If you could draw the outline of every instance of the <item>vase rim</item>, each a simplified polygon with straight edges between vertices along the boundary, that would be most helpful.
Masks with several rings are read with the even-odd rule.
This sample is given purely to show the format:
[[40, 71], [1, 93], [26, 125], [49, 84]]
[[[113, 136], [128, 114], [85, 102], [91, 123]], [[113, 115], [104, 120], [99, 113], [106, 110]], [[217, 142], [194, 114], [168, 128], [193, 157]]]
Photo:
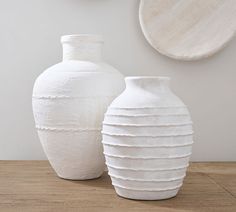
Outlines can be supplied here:
[[61, 36], [61, 43], [70, 42], [76, 42], [83, 41], [90, 42], [103, 43], [104, 41], [103, 42], [103, 37], [102, 35], [94, 34], [68, 34], [70, 35], [65, 35]]

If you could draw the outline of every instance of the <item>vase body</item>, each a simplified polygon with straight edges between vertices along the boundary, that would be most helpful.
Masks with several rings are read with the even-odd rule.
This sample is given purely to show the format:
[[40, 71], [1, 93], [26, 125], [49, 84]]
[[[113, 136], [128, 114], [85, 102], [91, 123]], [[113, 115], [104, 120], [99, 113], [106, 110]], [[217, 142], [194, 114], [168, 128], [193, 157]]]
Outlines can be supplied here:
[[192, 136], [192, 125], [189, 113], [183, 102], [176, 96], [171, 91], [168, 85], [169, 78], [163, 77], [128, 77], [126, 80], [126, 88], [122, 94], [113, 101], [106, 112], [103, 124], [103, 142], [104, 152], [109, 173], [117, 194], [126, 198], [145, 200], [154, 200], [171, 198], [176, 195], [183, 182], [189, 161], [193, 141]]
[[63, 45], [63, 61], [49, 68], [38, 77], [35, 83], [33, 91], [32, 103], [35, 121], [36, 126], [41, 143], [51, 165], [59, 177], [67, 179], [80, 180], [91, 179], [99, 177], [103, 172], [105, 167], [103, 152], [102, 154], [101, 133], [102, 121], [106, 110], [108, 106], [115, 97], [122, 92], [124, 85], [123, 76], [115, 69], [102, 61], [101, 52], [102, 41], [100, 37], [95, 35], [71, 35], [71, 36], [62, 36], [61, 41]]

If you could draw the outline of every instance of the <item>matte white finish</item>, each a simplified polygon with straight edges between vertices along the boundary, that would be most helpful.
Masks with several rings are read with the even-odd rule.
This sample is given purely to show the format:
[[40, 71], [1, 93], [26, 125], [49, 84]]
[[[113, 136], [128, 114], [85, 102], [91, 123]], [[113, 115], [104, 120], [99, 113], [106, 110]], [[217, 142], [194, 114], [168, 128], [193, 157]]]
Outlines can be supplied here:
[[[235, 58], [236, 52], [236, 39], [232, 40], [226, 48], [208, 59], [185, 62], [171, 59], [158, 53], [146, 40], [141, 30], [138, 15], [140, 0], [55, 0], [26, 0], [22, 1], [10, 0], [2, 1], [0, 8], [0, 32], [1, 36], [0, 61], [0, 93], [1, 99], [0, 104], [1, 112], [0, 127], [0, 160], [45, 160], [46, 157], [35, 130], [31, 104], [32, 90], [34, 82], [41, 72], [52, 64], [60, 62], [62, 57], [59, 39], [62, 34], [85, 33], [101, 34], [105, 41], [103, 51], [104, 60], [115, 67], [126, 76], [137, 75], [153, 75], [168, 76], [172, 78], [171, 87], [186, 104], [191, 112], [192, 119], [194, 123], [194, 146], [191, 161], [236, 161], [236, 132], [235, 128], [236, 112], [236, 85], [236, 62]], [[211, 146], [215, 147], [213, 151]]]
[[191, 153], [191, 149], [192, 141], [191, 143], [180, 146], [164, 146], [164, 147], [160, 145], [152, 146], [131, 146], [133, 145], [127, 146], [122, 146], [114, 144], [108, 144], [105, 142], [103, 142], [104, 152], [106, 154], [117, 155], [121, 155], [127, 157], [135, 157], [135, 156], [140, 154], [144, 157], [151, 157], [155, 158], [156, 156], [163, 157], [169, 157], [169, 155], [185, 155], [189, 154], [190, 151]]
[[163, 136], [142, 136], [128, 135], [130, 136], [123, 135], [119, 135], [112, 133], [108, 134], [104, 132], [103, 133], [103, 142], [110, 144], [116, 145], [129, 146], [136, 145], [134, 146], [146, 147], [159, 146], [159, 145], [167, 147], [178, 146], [186, 145], [192, 142], [192, 133], [184, 135]]
[[154, 188], [154, 187], [158, 187], [159, 189], [159, 190], [171, 188], [179, 187], [183, 184], [182, 183], [184, 176], [178, 177], [180, 178], [175, 178], [167, 180], [164, 179], [160, 180], [154, 180], [156, 179], [144, 181], [145, 180], [136, 180], [125, 178], [114, 176], [113, 175], [109, 173], [111, 177], [113, 185], [123, 185], [123, 187], [127, 187], [131, 189], [145, 190], [150, 190]]
[[187, 166], [188, 164], [189, 158], [191, 154], [191, 153], [184, 155], [169, 157], [171, 158], [165, 157], [157, 157], [159, 156], [153, 157], [143, 157], [142, 155], [138, 157], [139, 156], [135, 157], [128, 156], [130, 157], [115, 155], [105, 153], [106, 163], [111, 166], [123, 168], [128, 169], [130, 168], [135, 169], [141, 169], [145, 171], [147, 169], [177, 169], [175, 168], [180, 167]]
[[158, 180], [168, 179], [175, 178], [179, 178], [186, 172], [187, 166], [179, 167], [178, 167], [174, 169], [142, 169], [144, 170], [138, 169], [127, 169], [119, 167], [115, 167], [110, 165], [108, 165], [109, 169], [109, 173], [116, 176], [122, 176], [123, 178], [140, 179], [144, 179], [152, 181], [153, 179]]
[[176, 59], [189, 60], [194, 60], [210, 56], [220, 50], [231, 40], [235, 33], [236, 29], [236, 5], [235, 0], [228, 0], [224, 1], [214, 0], [141, 0], [140, 3], [139, 15], [141, 27], [145, 36], [148, 41], [156, 50], [165, 55]]
[[178, 189], [179, 191], [180, 186], [172, 188], [170, 188], [162, 190], [155, 190], [153, 189], [149, 190], [135, 189], [123, 187], [122, 186], [113, 184], [118, 195], [124, 197], [128, 198], [132, 197], [132, 199], [152, 200], [156, 200], [157, 195], [159, 200], [170, 198], [177, 195]]
[[168, 84], [169, 79], [165, 77], [126, 77], [126, 90], [112, 102], [105, 115], [102, 132], [103, 134], [103, 144], [106, 161], [112, 182], [118, 195], [128, 198], [145, 200], [164, 199], [172, 197], [176, 195], [183, 182], [191, 153], [193, 141], [192, 136], [193, 132], [191, 119], [188, 110], [182, 101], [170, 91]]
[[[143, 114], [143, 116], [139, 115], [135, 116], [136, 115], [130, 116], [119, 116], [108, 114], [107, 113], [104, 122], [104, 123], [115, 124], [123, 123], [127, 123], [127, 125], [132, 124], [135, 120], [136, 125], [142, 125], [142, 123], [146, 121], [151, 125], [168, 125], [169, 117], [169, 116], [148, 115], [150, 116]], [[181, 115], [171, 115], [171, 116], [172, 121], [171, 124], [179, 125], [181, 123], [190, 123], [191, 121], [189, 115], [185, 114]], [[158, 116], [158, 121], [157, 119]]]
[[152, 136], [150, 137], [159, 136], [167, 136], [180, 135], [191, 134], [192, 132], [192, 127], [190, 123], [184, 123], [180, 125], [166, 125], [158, 126], [148, 125], [142, 126], [144, 125], [139, 126], [134, 124], [133, 126], [127, 125], [128, 126], [120, 125], [111, 125], [103, 124], [103, 132], [108, 134], [110, 132], [114, 132], [119, 135], [128, 135], [133, 136], [131, 135], [140, 136]]
[[63, 62], [55, 65], [49, 68], [38, 77], [35, 83], [33, 93], [33, 108], [36, 126], [41, 143], [48, 158], [53, 168], [60, 177], [68, 179], [80, 180], [96, 178], [102, 174], [104, 169], [104, 157], [102, 153], [101, 134], [101, 127], [104, 113], [107, 107], [110, 103], [124, 88], [124, 81], [122, 76], [117, 70], [106, 64], [102, 61], [101, 52], [101, 47], [102, 41], [100, 36], [90, 35], [71, 35], [69, 36], [63, 36], [61, 40], [63, 45]]

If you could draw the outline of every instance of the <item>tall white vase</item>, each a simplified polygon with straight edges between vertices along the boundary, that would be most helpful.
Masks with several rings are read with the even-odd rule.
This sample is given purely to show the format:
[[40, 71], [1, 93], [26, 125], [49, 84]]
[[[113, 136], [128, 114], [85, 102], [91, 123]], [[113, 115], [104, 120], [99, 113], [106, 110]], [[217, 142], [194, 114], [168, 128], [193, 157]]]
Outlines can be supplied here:
[[101, 37], [96, 35], [68, 35], [62, 36], [61, 41], [63, 45], [63, 61], [49, 68], [38, 77], [34, 85], [32, 102], [35, 121], [39, 137], [49, 161], [59, 177], [68, 179], [79, 180], [97, 178], [103, 173], [105, 165], [101, 142], [102, 138], [101, 133], [102, 121], [107, 107], [116, 96], [121, 93], [124, 88], [124, 83], [123, 76], [115, 69], [102, 61], [101, 50], [103, 42]]
[[104, 152], [109, 173], [113, 184], [118, 195], [128, 198], [146, 200], [154, 200], [170, 198], [176, 195], [183, 182], [188, 164], [193, 141], [192, 136], [192, 125], [189, 113], [185, 105], [178, 97], [173, 94], [168, 85], [169, 78], [163, 77], [126, 77], [126, 88], [124, 92], [114, 100], [107, 110], [103, 124], [103, 140]]

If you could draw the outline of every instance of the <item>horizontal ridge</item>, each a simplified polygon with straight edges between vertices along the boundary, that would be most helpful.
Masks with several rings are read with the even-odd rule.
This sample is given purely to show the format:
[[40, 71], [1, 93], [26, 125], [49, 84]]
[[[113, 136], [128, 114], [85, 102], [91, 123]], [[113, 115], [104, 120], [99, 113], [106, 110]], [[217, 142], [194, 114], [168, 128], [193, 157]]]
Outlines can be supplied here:
[[171, 157], [132, 157], [128, 156], [112, 155], [108, 154], [105, 152], [103, 152], [104, 155], [110, 157], [119, 158], [126, 159], [137, 160], [141, 159], [142, 160], [148, 160], [163, 159], [168, 159], [166, 160], [171, 159], [186, 158], [190, 156], [192, 154], [190, 153], [184, 155], [176, 156], [178, 155]]
[[188, 108], [184, 105], [176, 105], [174, 106], [166, 106], [150, 107], [142, 107], [138, 108], [130, 107], [109, 107], [108, 110], [111, 110], [109, 109], [114, 110], [133, 110], [148, 109], [164, 109], [168, 108], [166, 109], [173, 108], [183, 108], [187, 109]]
[[181, 123], [175, 124], [171, 123], [165, 124], [154, 125], [150, 125], [146, 124], [148, 125], [136, 124], [125, 124], [111, 123], [103, 122], [103, 125], [113, 126], [130, 127], [166, 127], [170, 126], [174, 127], [177, 126], [175, 127], [181, 126], [192, 125], [192, 122]]
[[120, 136], [129, 137], [171, 137], [184, 136], [193, 135], [193, 131], [187, 133], [181, 134], [174, 134], [170, 135], [172, 134], [164, 135], [142, 135], [126, 134], [115, 134], [107, 132], [102, 131], [102, 134], [112, 136], [118, 136], [122, 137]]
[[66, 128], [57, 128], [51, 127], [39, 126], [37, 125], [35, 126], [37, 130], [48, 131], [56, 131], [60, 132], [61, 131], [76, 132], [92, 131], [101, 131], [101, 129], [99, 128], [70, 128], [64, 129]]
[[105, 113], [105, 116], [113, 116], [120, 117], [118, 116], [123, 117], [150, 117], [148, 116], [153, 117], [158, 116], [156, 117], [163, 116], [191, 116], [187, 113], [181, 113], [183, 114], [179, 113], [165, 114], [117, 114]]
[[179, 147], [190, 146], [195, 142], [188, 143], [177, 145], [126, 145], [107, 143], [103, 141], [101, 142], [105, 145], [114, 146], [120, 147], [135, 148], [174, 148]]
[[111, 165], [106, 162], [105, 164], [109, 167], [112, 168], [122, 170], [132, 171], [136, 171], [151, 172], [166, 171], [170, 171], [184, 169], [188, 167], [190, 165], [188, 164], [185, 166], [173, 168], [165, 169], [135, 169], [122, 167], [118, 167]]
[[33, 95], [32, 98], [35, 99], [87, 99], [102, 98], [114, 98], [117, 96], [87, 96], [89, 97], [85, 96], [75, 96], [59, 95], [44, 95], [36, 96], [38, 95]]
[[141, 179], [125, 178], [123, 177], [112, 175], [112, 174], [108, 172], [109, 176], [111, 176], [111, 177], [123, 180], [130, 181], [145, 182], [170, 182], [184, 179], [186, 175], [184, 175], [178, 178], [173, 178], [166, 180], [168, 179], [162, 179], [158, 180], [154, 179], [149, 180]]
[[122, 186], [112, 183], [113, 186], [128, 190], [138, 191], [149, 192], [159, 192], [173, 190], [179, 189], [182, 185], [182, 183], [178, 186], [170, 188], [160, 189], [141, 189], [133, 188]]

